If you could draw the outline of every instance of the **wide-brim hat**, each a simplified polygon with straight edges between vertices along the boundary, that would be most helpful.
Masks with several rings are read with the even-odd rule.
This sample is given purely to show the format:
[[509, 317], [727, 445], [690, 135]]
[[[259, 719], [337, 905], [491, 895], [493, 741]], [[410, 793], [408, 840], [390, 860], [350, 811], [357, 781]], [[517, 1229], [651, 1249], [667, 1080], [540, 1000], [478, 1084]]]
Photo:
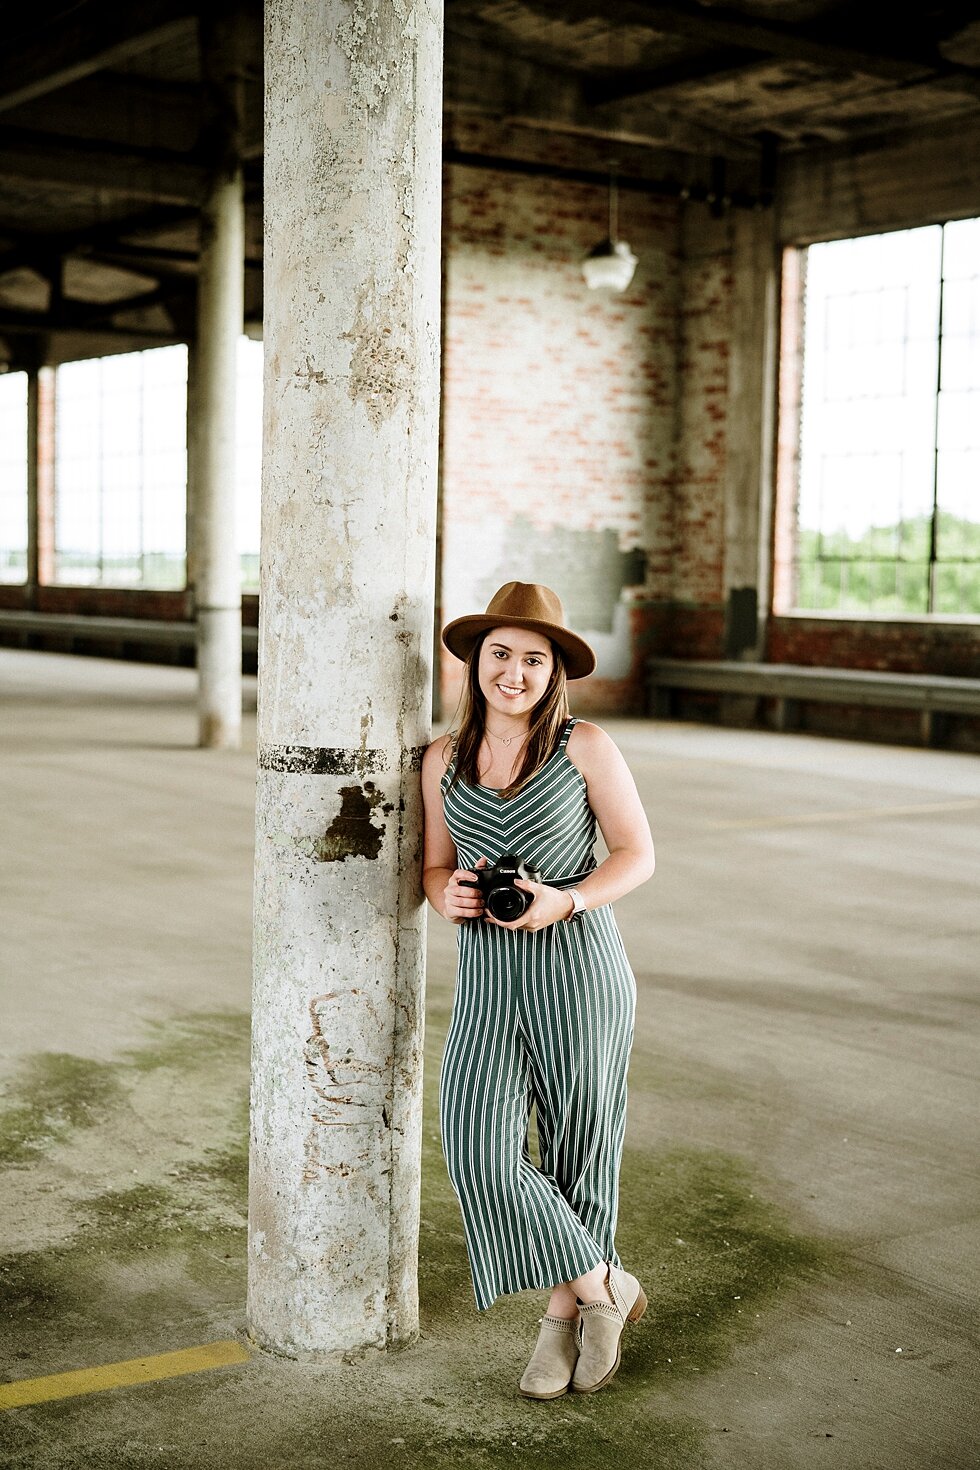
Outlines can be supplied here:
[[564, 656], [567, 677], [573, 679], [582, 678], [592, 673], [596, 665], [596, 656], [590, 645], [568, 628], [560, 599], [552, 590], [540, 584], [509, 582], [495, 593], [484, 614], [464, 616], [449, 623], [442, 633], [443, 644], [458, 658], [465, 661], [481, 636], [492, 629], [500, 627], [516, 627], [542, 633], [560, 648]]

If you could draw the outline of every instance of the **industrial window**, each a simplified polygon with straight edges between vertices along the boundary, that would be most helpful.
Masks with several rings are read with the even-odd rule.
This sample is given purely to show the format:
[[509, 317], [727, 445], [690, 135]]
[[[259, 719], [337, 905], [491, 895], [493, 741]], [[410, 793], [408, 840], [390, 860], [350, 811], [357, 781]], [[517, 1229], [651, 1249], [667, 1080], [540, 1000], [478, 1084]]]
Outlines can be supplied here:
[[28, 515], [27, 489], [27, 375], [24, 371], [0, 375], [0, 582], [24, 583], [27, 575], [27, 537]]
[[776, 584], [777, 610], [813, 610], [834, 613], [980, 615], [980, 219], [811, 246], [790, 254], [784, 290], [784, 337], [781, 370], [782, 420], [780, 437]]
[[187, 350], [179, 345], [70, 363], [58, 368], [56, 395], [55, 581], [62, 583], [152, 588], [182, 588], [185, 581], [186, 421]]
[[[57, 374], [55, 580], [60, 583], [154, 589], [183, 588], [186, 576], [186, 432], [187, 350], [183, 345], [65, 364]], [[236, 478], [236, 535], [245, 589], [258, 585], [262, 386], [262, 344], [244, 337], [239, 340]]]

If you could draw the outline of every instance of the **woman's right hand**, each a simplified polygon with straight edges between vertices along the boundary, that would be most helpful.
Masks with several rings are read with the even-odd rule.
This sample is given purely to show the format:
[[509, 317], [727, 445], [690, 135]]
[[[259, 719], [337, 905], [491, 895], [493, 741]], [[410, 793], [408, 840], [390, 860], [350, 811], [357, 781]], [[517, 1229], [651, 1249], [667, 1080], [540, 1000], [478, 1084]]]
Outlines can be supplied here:
[[[476, 885], [476, 873], [472, 870], [457, 869], [452, 875], [446, 885], [444, 892], [444, 911], [447, 918], [457, 924], [482, 917], [484, 910], [484, 903], [482, 893]], [[487, 859], [481, 856], [476, 865], [477, 868], [485, 867]]]

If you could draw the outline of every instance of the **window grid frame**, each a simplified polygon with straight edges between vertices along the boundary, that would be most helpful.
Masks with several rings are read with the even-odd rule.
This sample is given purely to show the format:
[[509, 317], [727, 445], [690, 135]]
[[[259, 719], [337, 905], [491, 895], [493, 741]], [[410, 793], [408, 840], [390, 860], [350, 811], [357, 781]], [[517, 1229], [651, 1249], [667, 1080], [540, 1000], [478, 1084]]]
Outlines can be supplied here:
[[[805, 356], [809, 243], [784, 250], [783, 279], [787, 277], [787, 256], [796, 256], [795, 288], [789, 300], [796, 313], [795, 339], [797, 391], [791, 404], [780, 403], [779, 421], [788, 406], [794, 419], [786, 438], [792, 486], [777, 484], [775, 541], [779, 543], [779, 503], [785, 488], [791, 488], [792, 553], [781, 577], [774, 567], [773, 585], [782, 587], [782, 595], [773, 595], [775, 614], [836, 616], [842, 619], [915, 616], [925, 616], [938, 622], [951, 616], [959, 620], [980, 621], [980, 612], [948, 613], [936, 610], [938, 576], [944, 571], [980, 565], [980, 556], [943, 557], [940, 494], [940, 464], [942, 455], [940, 425], [943, 395], [957, 390], [943, 387], [943, 349], [947, 335], [944, 311], [948, 280], [945, 265], [947, 227], [959, 221], [945, 220], [933, 222], [941, 229], [937, 278], [936, 377], [932, 395], [931, 508], [928, 518], [928, 560], [900, 554], [902, 516], [897, 520], [898, 546], [894, 555], [824, 553], [824, 543], [828, 539], [823, 527], [815, 531], [817, 554], [803, 559], [801, 555], [800, 493], [803, 459], [803, 423], [806, 373]], [[843, 606], [848, 568], [860, 566], [896, 568], [896, 576], [901, 567], [921, 568], [924, 575], [924, 612], [890, 610], [884, 614], [871, 608], [850, 608]], [[800, 597], [801, 574], [809, 567], [825, 567], [837, 565], [841, 578], [836, 608], [802, 604]], [[958, 286], [980, 280], [980, 271], [954, 280]], [[781, 348], [780, 388], [787, 365]], [[862, 401], [874, 395], [859, 395], [855, 398], [834, 401]], [[908, 341], [908, 305], [904, 340]], [[785, 469], [776, 476], [782, 480]]]

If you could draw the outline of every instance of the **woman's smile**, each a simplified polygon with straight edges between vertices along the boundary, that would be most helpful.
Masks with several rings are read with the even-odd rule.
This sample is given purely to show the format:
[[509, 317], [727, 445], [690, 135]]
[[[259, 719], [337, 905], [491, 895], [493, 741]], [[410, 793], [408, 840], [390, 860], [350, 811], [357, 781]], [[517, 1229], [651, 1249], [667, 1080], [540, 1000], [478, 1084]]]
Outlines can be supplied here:
[[478, 673], [481, 690], [490, 707], [501, 712], [519, 703], [527, 703], [534, 708], [547, 691], [554, 666], [554, 659], [549, 640], [534, 631], [516, 628], [501, 627], [488, 633], [480, 652]]

